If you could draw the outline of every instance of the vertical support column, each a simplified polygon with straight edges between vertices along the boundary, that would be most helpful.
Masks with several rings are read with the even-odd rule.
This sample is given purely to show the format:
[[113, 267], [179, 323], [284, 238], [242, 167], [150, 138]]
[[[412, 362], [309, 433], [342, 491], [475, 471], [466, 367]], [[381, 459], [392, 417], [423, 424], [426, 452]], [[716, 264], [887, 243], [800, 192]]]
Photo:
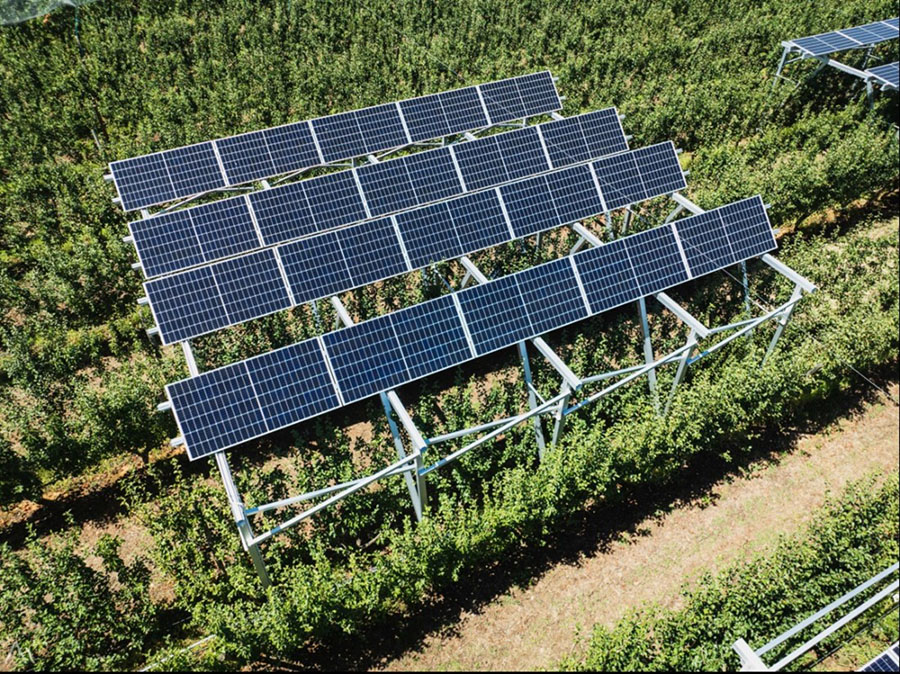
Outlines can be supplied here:
[[[244, 507], [234, 481], [227, 459], [223, 451], [215, 453], [216, 464], [222, 478], [223, 482], [242, 545], [249, 554], [264, 589], [272, 584], [260, 552], [258, 544], [248, 542], [254, 539], [252, 530], [244, 512]], [[183, 341], [181, 344], [191, 377], [199, 375], [199, 369], [196, 363], [189, 341]]]
[[796, 284], [790, 299], [791, 304], [781, 315], [778, 320], [778, 325], [764, 357], [759, 367], [764, 367], [766, 362], [773, 352], [787, 324], [791, 317], [797, 302], [802, 294], [802, 288]]
[[[380, 397], [394, 441], [399, 460], [407, 456], [402, 438], [399, 433], [399, 429], [393, 417], [393, 409], [390, 401], [386, 393], [381, 393]], [[407, 485], [413, 505], [415, 514], [417, 521], [422, 521], [422, 501], [418, 484], [418, 480], [414, 480], [408, 471], [404, 473], [404, 479]], [[421, 466], [421, 457], [416, 462], [417, 473]]]
[[624, 221], [623, 222], [621, 234], [623, 236], [627, 235], [633, 216], [633, 214], [630, 209], [625, 211]]
[[[643, 337], [643, 351], [645, 359], [645, 364], [649, 365], [655, 361], [650, 335], [645, 298], [641, 297], [638, 301], [638, 307], [642, 325]], [[651, 369], [647, 372], [648, 386], [653, 402], [655, 409], [658, 415], [660, 411], [660, 403], [657, 388], [656, 369]]]
[[[528, 395], [529, 410], [534, 410], [537, 406], [536, 396], [533, 389], [532, 376], [529, 358], [527, 352], [526, 343], [523, 341], [517, 344], [524, 372], [524, 378]], [[543, 460], [544, 455], [546, 448], [546, 444], [539, 415], [534, 415], [532, 419], [538, 449], [539, 459]]]
[[667, 416], [677, 389], [684, 377], [691, 357], [692, 357], [698, 343], [696, 330], [691, 329], [686, 344], [687, 348], [679, 360], [679, 365], [664, 409], [663, 416]]

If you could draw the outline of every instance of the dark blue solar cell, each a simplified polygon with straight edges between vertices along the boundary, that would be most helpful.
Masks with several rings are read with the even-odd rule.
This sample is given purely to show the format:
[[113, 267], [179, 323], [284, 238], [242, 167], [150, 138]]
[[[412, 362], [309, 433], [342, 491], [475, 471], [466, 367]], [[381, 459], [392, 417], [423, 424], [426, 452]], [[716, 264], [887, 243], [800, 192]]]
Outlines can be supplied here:
[[322, 337], [339, 388], [345, 402], [349, 403], [379, 392], [391, 389], [407, 380], [408, 374], [390, 316], [383, 316], [327, 334]]
[[900, 87], [900, 62], [895, 62], [871, 68], [867, 72], [875, 76], [880, 81], [891, 85], [895, 88]]
[[149, 278], [195, 265], [205, 261], [199, 242], [195, 235], [188, 211], [180, 210], [129, 223], [129, 227], [145, 274]]
[[257, 131], [214, 141], [230, 184], [238, 184], [275, 174], [275, 166], [268, 149], [263, 131]]
[[264, 434], [268, 431], [247, 373], [245, 364], [241, 362], [204, 373], [203, 375], [168, 384], [166, 388], [173, 407], [191, 459], [197, 459]]
[[636, 299], [641, 296], [625, 245], [625, 240], [621, 239], [599, 247], [577, 253], [574, 257], [575, 263], [591, 307], [592, 314], [598, 314]]
[[593, 163], [600, 188], [608, 209], [612, 210], [638, 202], [644, 199], [646, 193], [635, 160], [633, 151], [604, 158]]
[[357, 122], [355, 112], [347, 112], [313, 120], [312, 124], [324, 158], [328, 162], [344, 159], [365, 154], [366, 148], [360, 128]]
[[562, 105], [556, 90], [555, 84], [549, 71], [537, 73], [516, 78], [516, 81], [525, 112], [529, 116], [561, 109]]
[[187, 210], [207, 262], [252, 250], [261, 246], [255, 229], [244, 196], [209, 203]]
[[222, 328], [230, 323], [212, 272], [211, 267], [201, 267], [196, 269], [146, 282], [144, 287], [164, 344], [171, 344], [201, 334]]
[[307, 180], [302, 182], [304, 193], [317, 226], [318, 231], [322, 231], [367, 218], [358, 187], [350, 171], [343, 171]]
[[296, 303], [301, 303], [329, 296], [354, 287], [335, 232], [328, 232], [323, 234], [303, 239], [280, 247], [279, 252]]
[[463, 193], [463, 189], [454, 165], [448, 147], [432, 151], [404, 156], [400, 161], [404, 162], [415, 192], [418, 204], [424, 204], [440, 200]]
[[536, 334], [531, 324], [514, 276], [507, 276], [486, 284], [468, 288], [457, 293], [458, 298], [474, 345], [479, 356], [513, 344]]
[[811, 36], [793, 40], [792, 42], [805, 51], [813, 55], [824, 55], [834, 51], [830, 45], [826, 42], [819, 40], [818, 37]]
[[112, 162], [110, 167], [124, 210], [129, 211], [143, 207], [172, 200], [177, 197], [164, 160], [162, 152], [134, 158]]
[[623, 239], [642, 294], [646, 296], [663, 290], [688, 280], [684, 263], [671, 227], [665, 226], [641, 232]]
[[761, 198], [756, 196], [716, 209], [723, 221], [726, 233], [736, 258], [740, 260], [751, 258], [776, 249], [776, 244], [770, 223]]
[[404, 162], [404, 158], [359, 167], [356, 171], [372, 217], [406, 209], [418, 205], [417, 198]]
[[578, 116], [567, 119], [551, 122], [540, 126], [541, 133], [544, 139], [547, 150], [554, 168], [564, 167], [606, 154], [606, 152], [596, 155], [590, 154]]
[[523, 129], [495, 136], [506, 170], [508, 180], [513, 180], [549, 170], [551, 167], [548, 162], [535, 127], [529, 127]]
[[506, 181], [506, 171], [495, 136], [491, 136], [482, 139], [456, 144], [452, 148], [467, 188], [471, 191], [494, 185], [500, 184]]
[[417, 268], [462, 255], [464, 251], [456, 234], [455, 228], [446, 203], [441, 203], [399, 214], [395, 217], [410, 260], [411, 266]]
[[830, 32], [815, 36], [820, 42], [826, 44], [832, 52], [855, 48], [860, 46], [857, 42], [835, 32]]
[[[877, 31], [874, 31], [867, 27], [861, 26], [840, 30], [841, 34], [858, 42], [861, 46], [864, 45], [876, 43], [880, 41], [881, 37]], [[882, 26], [886, 30], [891, 30], [886, 27]]]
[[560, 220], [555, 208], [544, 175], [501, 187], [500, 191], [517, 239], [547, 229], [560, 225]]
[[532, 268], [514, 275], [525, 303], [526, 311], [535, 334], [541, 334], [587, 317], [588, 313], [570, 262], [568, 258], [564, 258]]
[[439, 138], [453, 133], [446, 120], [441, 103], [439, 95], [435, 94], [400, 102], [400, 106], [411, 138], [415, 142], [433, 138]]
[[305, 121], [272, 128], [263, 132], [269, 152], [275, 167], [275, 174], [286, 173], [318, 165], [320, 161], [308, 123]]
[[179, 196], [198, 194], [226, 186], [225, 185], [211, 142], [208, 142], [167, 151], [163, 154], [175, 193]]
[[711, 211], [677, 221], [673, 224], [681, 241], [683, 249], [693, 276], [699, 276], [732, 264], [736, 259], [726, 236], [724, 226], [717, 211]]
[[247, 360], [246, 364], [265, 420], [271, 430], [286, 426], [338, 407], [340, 403], [337, 397], [321, 350], [317, 339], [311, 339]]
[[686, 184], [674, 146], [670, 141], [639, 149], [633, 152], [640, 173], [642, 182], [646, 191], [643, 198], [648, 198], [677, 191], [685, 188]]
[[403, 310], [389, 315], [398, 339], [410, 379], [418, 378], [458, 364], [472, 358], [461, 322], [452, 297], [445, 296]]
[[305, 194], [305, 184], [300, 182], [251, 193], [249, 198], [261, 233], [266, 246], [315, 233], [319, 229], [310, 210]]
[[618, 114], [614, 107], [603, 110], [588, 113], [577, 117], [583, 132], [587, 145], [589, 156], [592, 158], [629, 150]]
[[561, 224], [571, 223], [603, 212], [603, 206], [590, 170], [587, 166], [583, 165], [548, 174], [546, 178]]
[[337, 236], [354, 286], [360, 286], [408, 271], [401, 247], [392, 223], [389, 217], [367, 222], [338, 231]]
[[514, 78], [478, 85], [492, 123], [496, 124], [500, 122], [523, 118], [528, 116]]
[[211, 267], [231, 324], [235, 324], [291, 307], [291, 303], [273, 251], [271, 249], [217, 263]]
[[473, 252], [508, 241], [512, 237], [506, 222], [495, 189], [475, 193], [450, 201], [448, 205], [456, 233], [459, 239], [463, 253]]
[[475, 87], [469, 87], [461, 89], [450, 91], [439, 94], [441, 105], [451, 133], [456, 133], [471, 129], [478, 129], [489, 125]]
[[391, 103], [384, 105], [376, 106], [357, 111], [356, 118], [360, 128], [367, 153], [371, 153], [390, 148], [399, 147], [409, 144], [400, 116], [397, 106]]

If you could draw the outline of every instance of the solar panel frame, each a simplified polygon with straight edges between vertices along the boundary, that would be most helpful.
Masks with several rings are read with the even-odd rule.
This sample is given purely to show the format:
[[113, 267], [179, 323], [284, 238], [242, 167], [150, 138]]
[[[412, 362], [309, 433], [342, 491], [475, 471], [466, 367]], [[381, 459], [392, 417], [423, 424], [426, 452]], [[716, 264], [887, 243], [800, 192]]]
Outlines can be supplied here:
[[898, 22], [896, 18], [818, 34], [793, 39], [783, 44], [792, 46], [811, 56], [824, 56], [828, 54], [851, 49], [869, 47], [898, 37], [898, 32], [894, 23]]
[[894, 62], [880, 65], [868, 69], [866, 73], [872, 77], [883, 87], [889, 87], [895, 89], [900, 89], [900, 62]]

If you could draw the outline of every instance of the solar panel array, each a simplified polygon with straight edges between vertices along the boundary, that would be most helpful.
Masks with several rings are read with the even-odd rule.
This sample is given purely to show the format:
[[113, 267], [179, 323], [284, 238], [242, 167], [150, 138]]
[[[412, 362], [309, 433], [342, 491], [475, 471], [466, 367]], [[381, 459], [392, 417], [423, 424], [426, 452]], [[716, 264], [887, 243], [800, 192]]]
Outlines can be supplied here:
[[617, 208], [686, 188], [685, 180], [673, 143], [666, 142], [540, 175], [385, 218], [378, 219], [146, 282], [144, 287], [164, 343], [174, 343], [258, 317], [505, 242], [578, 221]]
[[147, 218], [129, 224], [131, 233], [144, 274], [149, 278], [246, 252], [467, 193], [629, 149], [615, 107], [407, 156]]
[[865, 72], [873, 78], [884, 87], [890, 87], [896, 89], [900, 89], [900, 62], [895, 62], [870, 68]]
[[883, 21], [878, 21], [854, 27], [791, 40], [787, 43], [812, 56], [821, 56], [831, 53], [852, 49], [867, 47], [889, 40], [898, 38], [898, 17]]
[[866, 672], [900, 672], [900, 644], [896, 643], [857, 671]]
[[196, 459], [236, 445], [316, 415], [613, 308], [731, 264], [777, 248], [761, 198], [753, 197], [492, 281], [168, 385], [167, 392], [190, 457]]
[[109, 167], [123, 207], [129, 211], [235, 185], [458, 133], [559, 110], [561, 103], [550, 72], [532, 74], [280, 126], [113, 162]]

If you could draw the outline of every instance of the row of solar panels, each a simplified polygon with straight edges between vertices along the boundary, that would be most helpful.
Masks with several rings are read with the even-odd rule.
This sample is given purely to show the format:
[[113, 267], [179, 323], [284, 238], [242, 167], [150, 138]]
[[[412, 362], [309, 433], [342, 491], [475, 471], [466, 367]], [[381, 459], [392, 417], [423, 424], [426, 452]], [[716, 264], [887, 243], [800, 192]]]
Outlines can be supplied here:
[[896, 90], [900, 88], [900, 62], [894, 62], [870, 68], [866, 70], [867, 75], [874, 79], [883, 87], [890, 87]]
[[858, 670], [864, 672], [900, 672], [900, 644], [896, 643]]
[[110, 171], [124, 209], [129, 211], [231, 186], [412, 144], [559, 110], [561, 103], [551, 74], [547, 71], [290, 124], [113, 162]]
[[168, 213], [130, 223], [131, 233], [145, 277], [150, 278], [376, 217], [378, 217], [629, 149], [616, 108], [602, 110], [352, 169]]
[[507, 184], [503, 186], [304, 239], [281, 246], [146, 282], [144, 287], [164, 344], [180, 341], [442, 261], [685, 188], [686, 184], [673, 143], [666, 142]]
[[885, 41], [898, 38], [898, 27], [900, 19], [895, 18], [883, 21], [878, 21], [854, 27], [791, 40], [783, 44], [791, 46], [811, 56], [821, 56], [831, 53], [853, 49], [869, 47]]
[[167, 392], [190, 457], [196, 459], [353, 402], [657, 292], [777, 248], [761, 198], [753, 197], [492, 281], [168, 385]]

